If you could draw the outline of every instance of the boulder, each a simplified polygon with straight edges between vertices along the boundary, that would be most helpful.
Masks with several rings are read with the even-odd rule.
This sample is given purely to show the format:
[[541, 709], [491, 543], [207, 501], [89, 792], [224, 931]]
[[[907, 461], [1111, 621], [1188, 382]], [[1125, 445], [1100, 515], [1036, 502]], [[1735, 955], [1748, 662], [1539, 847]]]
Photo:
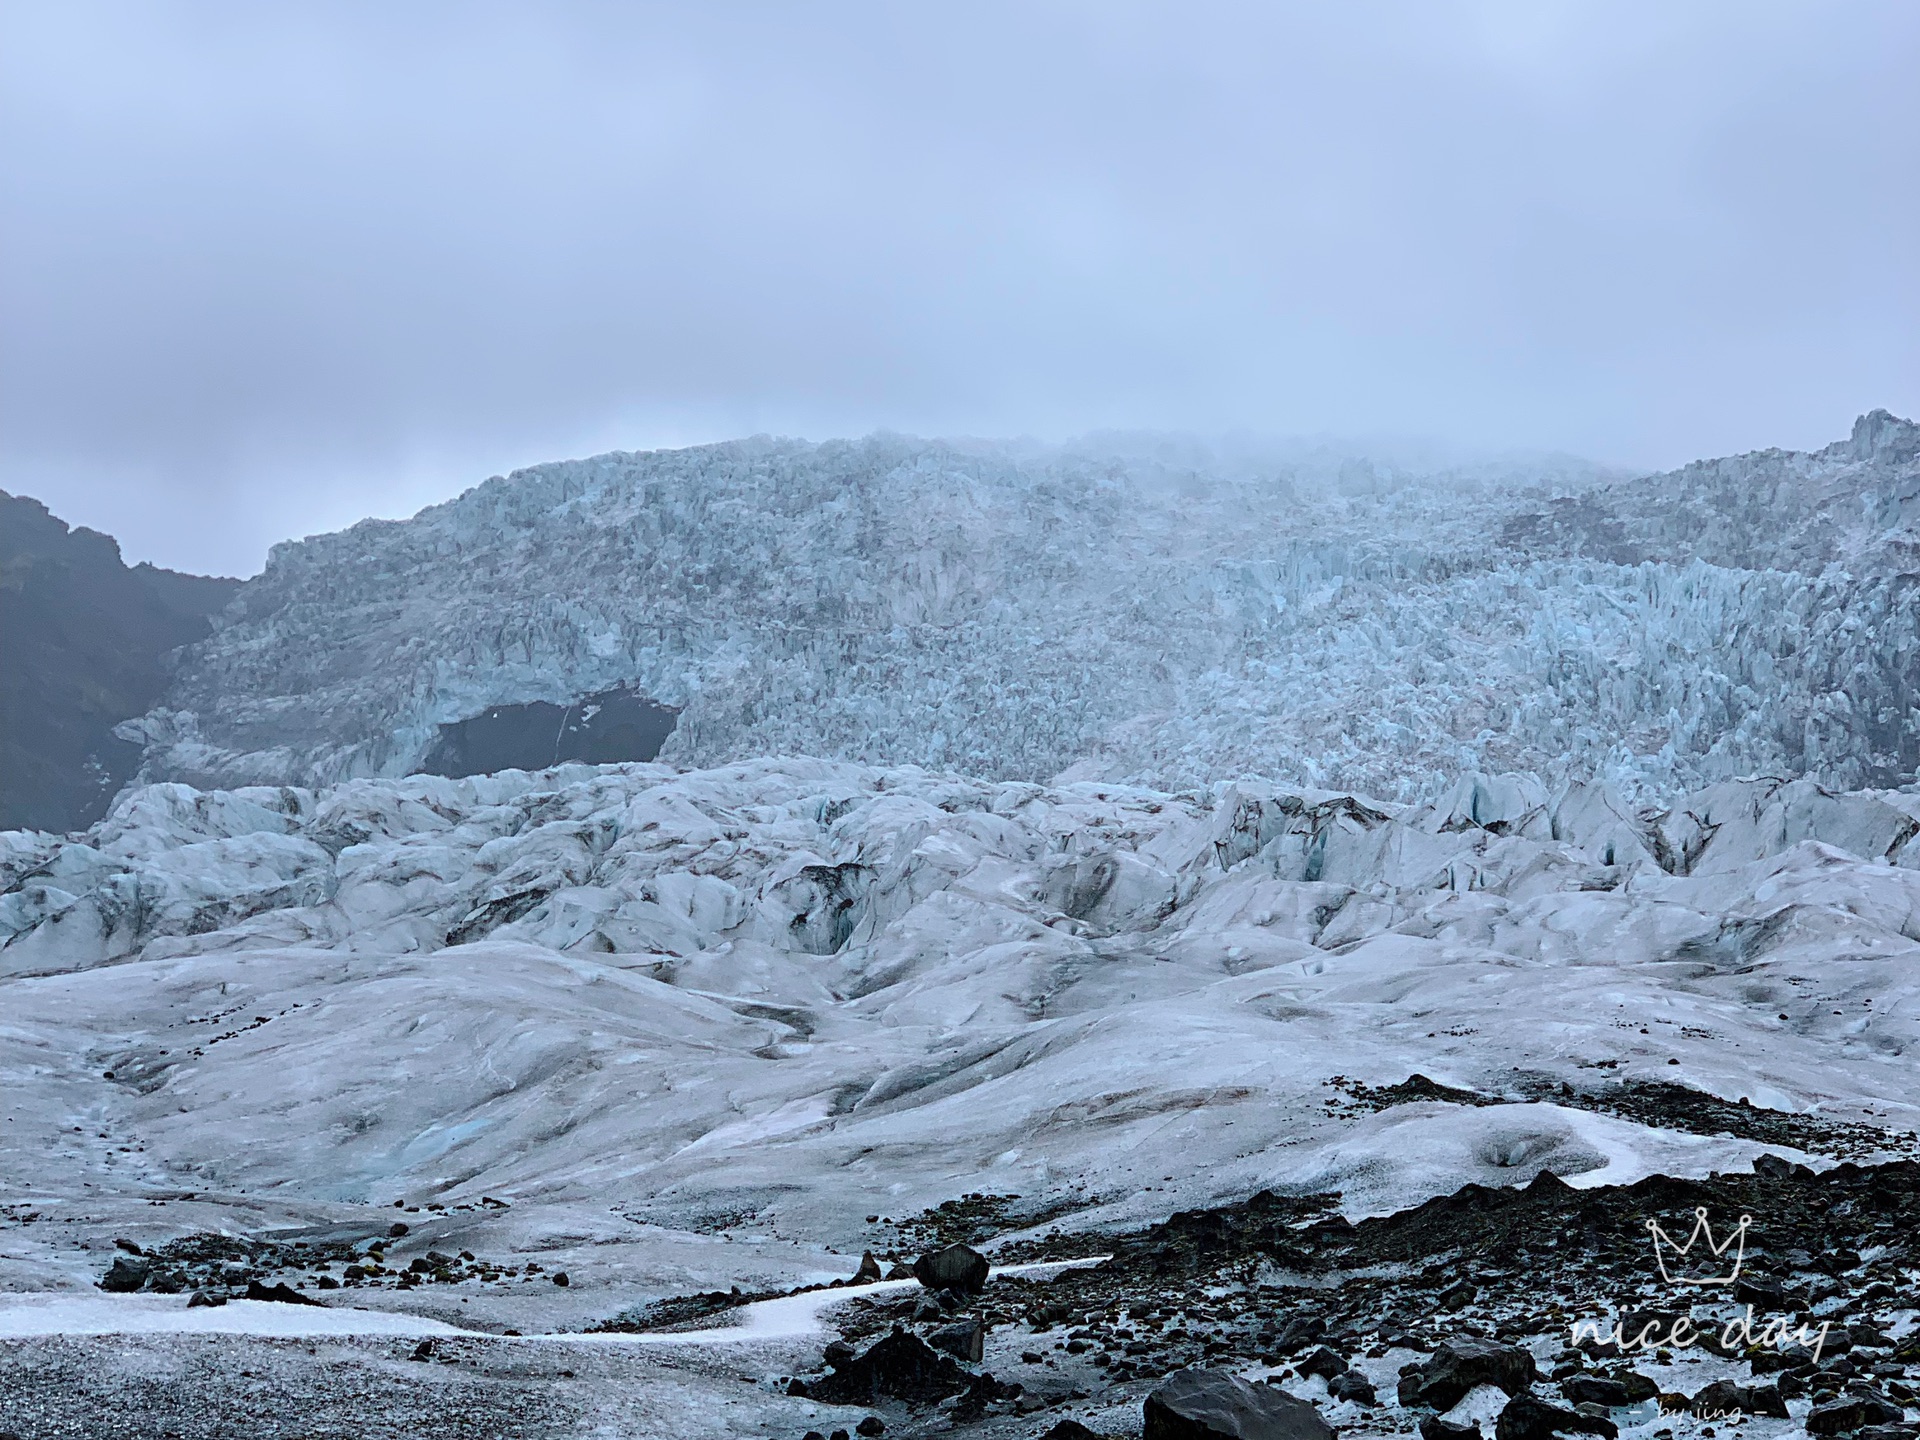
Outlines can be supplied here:
[[1709, 1385], [1690, 1398], [1690, 1411], [1698, 1419], [1742, 1413], [1781, 1419], [1790, 1418], [1786, 1402], [1777, 1386], [1746, 1386], [1730, 1380], [1722, 1380]]
[[957, 1244], [921, 1256], [914, 1262], [913, 1275], [926, 1288], [933, 1291], [955, 1291], [967, 1295], [978, 1294], [985, 1288], [990, 1267], [985, 1255], [963, 1244]]
[[1483, 1440], [1483, 1434], [1477, 1422], [1462, 1423], [1449, 1420], [1437, 1414], [1422, 1417], [1418, 1427], [1422, 1440]]
[[1590, 1403], [1609, 1408], [1623, 1407], [1631, 1403], [1627, 1387], [1619, 1380], [1609, 1377], [1587, 1374], [1576, 1374], [1560, 1381], [1560, 1391], [1570, 1401], [1576, 1403]]
[[862, 1259], [852, 1279], [853, 1284], [865, 1284], [878, 1282], [883, 1279], [883, 1273], [879, 1264], [871, 1251], [863, 1252]]
[[1869, 1394], [1847, 1394], [1813, 1408], [1805, 1418], [1805, 1428], [1810, 1435], [1833, 1435], [1849, 1433], [1871, 1426], [1896, 1424], [1904, 1417], [1903, 1409], [1881, 1396]]
[[1596, 1435], [1611, 1440], [1618, 1435], [1618, 1427], [1609, 1419], [1555, 1406], [1529, 1393], [1521, 1393], [1513, 1397], [1498, 1416], [1495, 1426], [1495, 1440], [1550, 1440], [1553, 1435]]
[[1273, 1386], [1248, 1384], [1221, 1370], [1187, 1369], [1170, 1377], [1145, 1398], [1143, 1440], [1333, 1440], [1335, 1432], [1313, 1405]]
[[1096, 1432], [1077, 1420], [1066, 1419], [1058, 1422], [1042, 1436], [1040, 1440], [1108, 1440], [1101, 1432]]
[[983, 1359], [986, 1326], [980, 1319], [969, 1319], [932, 1331], [927, 1338], [932, 1347], [963, 1361], [978, 1363]]
[[1277, 1353], [1284, 1355], [1291, 1354], [1320, 1338], [1326, 1331], [1326, 1322], [1321, 1316], [1307, 1314], [1291, 1316], [1282, 1326], [1272, 1344], [1272, 1349]]
[[282, 1282], [269, 1286], [255, 1280], [249, 1280], [244, 1298], [249, 1300], [296, 1304], [320, 1307], [321, 1302], [303, 1294]]
[[151, 1260], [126, 1254], [117, 1255], [106, 1273], [97, 1284], [98, 1288], [111, 1293], [128, 1293], [138, 1291], [144, 1287], [149, 1279], [153, 1268]]
[[1612, 1378], [1618, 1381], [1624, 1389], [1629, 1404], [1656, 1399], [1660, 1393], [1659, 1386], [1650, 1378], [1631, 1370], [1625, 1370], [1616, 1373]]
[[1330, 1379], [1347, 1371], [1349, 1366], [1345, 1359], [1329, 1348], [1323, 1347], [1307, 1355], [1297, 1362], [1295, 1367], [1302, 1376], [1319, 1376]]
[[826, 1404], [861, 1405], [892, 1398], [918, 1404], [931, 1403], [968, 1390], [974, 1379], [949, 1356], [939, 1353], [919, 1337], [897, 1329], [830, 1374], [805, 1386], [807, 1396]]
[[1328, 1393], [1333, 1399], [1352, 1402], [1364, 1406], [1374, 1406], [1377, 1402], [1377, 1392], [1372, 1382], [1356, 1370], [1348, 1369], [1328, 1380]]
[[203, 1290], [196, 1290], [191, 1295], [188, 1302], [188, 1308], [196, 1308], [219, 1307], [227, 1304], [227, 1299], [225, 1295]]
[[1441, 1412], [1452, 1408], [1477, 1385], [1491, 1384], [1511, 1396], [1521, 1393], [1537, 1376], [1532, 1355], [1521, 1347], [1470, 1337], [1445, 1340], [1425, 1363], [1401, 1378], [1398, 1399], [1403, 1406], [1427, 1406]]

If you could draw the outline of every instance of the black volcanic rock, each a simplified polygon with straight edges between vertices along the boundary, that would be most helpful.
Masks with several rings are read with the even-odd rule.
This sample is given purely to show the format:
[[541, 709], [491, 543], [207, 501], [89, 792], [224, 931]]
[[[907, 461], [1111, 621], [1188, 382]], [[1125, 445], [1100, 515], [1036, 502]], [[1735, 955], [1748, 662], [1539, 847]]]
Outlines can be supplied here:
[[1547, 1440], [1554, 1435], [1597, 1435], [1609, 1440], [1618, 1434], [1618, 1427], [1609, 1419], [1585, 1414], [1550, 1404], [1529, 1393], [1521, 1393], [1510, 1400], [1496, 1420], [1496, 1440]]
[[1468, 1337], [1445, 1341], [1420, 1369], [1403, 1377], [1399, 1397], [1403, 1405], [1425, 1405], [1441, 1411], [1449, 1410], [1477, 1385], [1492, 1384], [1510, 1395], [1518, 1395], [1537, 1375], [1532, 1357], [1524, 1348]]
[[948, 1356], [937, 1352], [917, 1336], [896, 1330], [822, 1379], [806, 1384], [806, 1395], [825, 1404], [870, 1404], [888, 1397], [915, 1403], [930, 1403], [967, 1390], [975, 1378]]
[[82, 829], [101, 817], [115, 792], [133, 773], [140, 759], [139, 746], [113, 736], [113, 726], [147, 711], [162, 696], [169, 653], [210, 633], [209, 617], [222, 608], [241, 584], [237, 580], [187, 575], [144, 564], [127, 567], [113, 538], [83, 527], [71, 529], [36, 500], [0, 492], [0, 741], [0, 829], [25, 828], [61, 832]]
[[1221, 1370], [1190, 1369], [1177, 1373], [1145, 1397], [1143, 1440], [1332, 1440], [1336, 1432], [1311, 1404], [1276, 1387], [1248, 1384]]
[[977, 1251], [963, 1244], [955, 1244], [938, 1251], [923, 1255], [913, 1264], [913, 1273], [923, 1286], [933, 1291], [950, 1290], [965, 1294], [977, 1294], [985, 1288], [990, 1266], [986, 1258]]

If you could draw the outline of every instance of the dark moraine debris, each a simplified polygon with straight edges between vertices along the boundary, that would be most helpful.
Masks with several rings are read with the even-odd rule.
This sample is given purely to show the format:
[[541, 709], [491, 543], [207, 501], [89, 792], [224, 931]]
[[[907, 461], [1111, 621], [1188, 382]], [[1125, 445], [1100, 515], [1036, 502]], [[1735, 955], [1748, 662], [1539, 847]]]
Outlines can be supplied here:
[[509, 769], [536, 770], [569, 761], [597, 764], [652, 761], [674, 729], [680, 712], [622, 686], [582, 697], [565, 706], [543, 701], [494, 706], [468, 719], [441, 725], [437, 739], [420, 767], [421, 772], [457, 778]]

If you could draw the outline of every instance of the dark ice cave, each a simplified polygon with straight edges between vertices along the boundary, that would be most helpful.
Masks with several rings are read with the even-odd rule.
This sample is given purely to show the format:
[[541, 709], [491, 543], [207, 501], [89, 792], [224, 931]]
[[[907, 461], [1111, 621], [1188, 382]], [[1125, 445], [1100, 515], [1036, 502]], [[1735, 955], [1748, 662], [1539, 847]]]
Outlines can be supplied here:
[[457, 778], [507, 769], [536, 770], [567, 761], [610, 763], [653, 760], [676, 725], [679, 710], [660, 704], [623, 685], [578, 699], [567, 706], [541, 701], [491, 707], [475, 717], [440, 725], [438, 738], [420, 767], [420, 772]]

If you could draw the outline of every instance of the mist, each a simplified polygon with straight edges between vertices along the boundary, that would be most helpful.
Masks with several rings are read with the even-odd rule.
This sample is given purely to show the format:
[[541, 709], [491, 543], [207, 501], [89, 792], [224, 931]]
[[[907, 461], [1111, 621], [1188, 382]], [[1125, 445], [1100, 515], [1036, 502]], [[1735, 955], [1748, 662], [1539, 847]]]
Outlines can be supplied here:
[[1874, 405], [1912, 414], [1920, 397], [1920, 289], [1917, 285], [1920, 12], [1911, 6], [1484, 4], [879, 6], [7, 6], [0, 61], [0, 485], [121, 538], [129, 560], [245, 576], [276, 540], [413, 510], [515, 466], [602, 450], [685, 445], [750, 433], [1068, 435], [1104, 428], [1407, 437], [1487, 451], [1550, 448], [1640, 470], [1761, 446], [1818, 447]]

